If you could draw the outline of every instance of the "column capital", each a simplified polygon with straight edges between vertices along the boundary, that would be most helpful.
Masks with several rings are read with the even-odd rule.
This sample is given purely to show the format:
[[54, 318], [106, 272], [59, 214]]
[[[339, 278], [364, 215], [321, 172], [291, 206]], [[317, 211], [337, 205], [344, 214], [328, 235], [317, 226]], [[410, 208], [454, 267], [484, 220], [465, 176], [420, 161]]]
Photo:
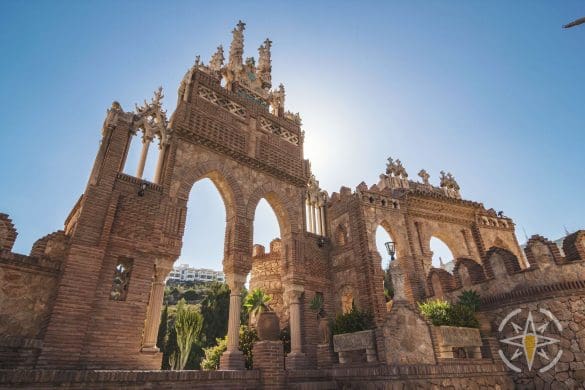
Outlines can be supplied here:
[[155, 267], [154, 278], [155, 282], [163, 282], [168, 275], [172, 269], [176, 258], [169, 256], [162, 256], [155, 259]]
[[233, 273], [229, 273], [225, 275], [225, 280], [233, 294], [237, 294], [239, 295], [241, 290], [243, 287], [246, 281], [246, 275], [239, 274]]
[[299, 301], [304, 291], [304, 286], [300, 285], [290, 285], [285, 287], [285, 291], [284, 293], [287, 299], [288, 299], [290, 303], [299, 303]]

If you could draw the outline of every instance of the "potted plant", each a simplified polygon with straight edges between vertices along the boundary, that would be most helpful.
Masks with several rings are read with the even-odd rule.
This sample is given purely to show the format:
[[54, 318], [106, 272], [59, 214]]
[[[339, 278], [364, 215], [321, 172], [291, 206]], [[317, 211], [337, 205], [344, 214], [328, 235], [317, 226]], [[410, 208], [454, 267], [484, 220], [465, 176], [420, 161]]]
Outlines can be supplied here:
[[252, 321], [255, 325], [260, 341], [269, 340], [274, 341], [279, 339], [280, 328], [279, 325], [279, 320], [275, 312], [274, 312], [267, 303], [271, 301], [272, 297], [260, 289], [254, 289], [245, 297], [244, 306], [249, 313]]
[[331, 333], [330, 330], [329, 322], [327, 318], [326, 313], [323, 307], [324, 305], [324, 299], [322, 293], [316, 293], [315, 297], [310, 301], [310, 309], [316, 312], [317, 318], [319, 322], [318, 328], [321, 339], [320, 344], [330, 344]]

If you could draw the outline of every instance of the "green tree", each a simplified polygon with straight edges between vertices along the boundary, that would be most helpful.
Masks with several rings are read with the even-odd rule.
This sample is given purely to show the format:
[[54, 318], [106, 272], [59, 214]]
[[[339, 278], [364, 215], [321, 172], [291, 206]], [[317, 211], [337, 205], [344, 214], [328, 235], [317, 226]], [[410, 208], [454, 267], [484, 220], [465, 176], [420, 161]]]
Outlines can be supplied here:
[[[161, 314], [161, 319], [158, 331], [157, 340], [157, 345], [164, 356], [166, 345], [167, 334], [168, 328], [168, 305], [165, 305]], [[164, 369], [164, 365], [165, 363], [163, 358], [161, 369]]]
[[179, 350], [179, 355], [176, 361], [175, 367], [182, 370], [186, 366], [193, 344], [197, 339], [201, 333], [203, 322], [203, 316], [193, 308], [187, 306], [184, 299], [181, 299], [178, 304], [175, 319], [175, 328], [177, 336], [177, 343]]
[[230, 290], [226, 283], [213, 282], [208, 284], [205, 298], [202, 300], [200, 308], [203, 319], [203, 338], [202, 342], [204, 347], [209, 347], [215, 344], [217, 339], [222, 338], [227, 334], [227, 328], [229, 312], [229, 308]]

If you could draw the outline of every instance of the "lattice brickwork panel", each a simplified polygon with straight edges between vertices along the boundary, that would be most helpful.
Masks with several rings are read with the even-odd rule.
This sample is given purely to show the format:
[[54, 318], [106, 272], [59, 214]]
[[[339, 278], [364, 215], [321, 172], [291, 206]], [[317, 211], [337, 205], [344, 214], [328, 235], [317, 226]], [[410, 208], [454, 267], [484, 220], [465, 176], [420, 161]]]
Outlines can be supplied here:
[[246, 111], [244, 107], [228, 99], [205, 87], [200, 85], [198, 91], [198, 96], [220, 107], [241, 118], [245, 119], [246, 115]]
[[288, 142], [292, 143], [294, 145], [299, 145], [299, 137], [295, 134], [288, 131], [270, 121], [263, 117], [259, 117], [259, 122], [260, 126], [263, 130], [271, 133], [277, 135]]

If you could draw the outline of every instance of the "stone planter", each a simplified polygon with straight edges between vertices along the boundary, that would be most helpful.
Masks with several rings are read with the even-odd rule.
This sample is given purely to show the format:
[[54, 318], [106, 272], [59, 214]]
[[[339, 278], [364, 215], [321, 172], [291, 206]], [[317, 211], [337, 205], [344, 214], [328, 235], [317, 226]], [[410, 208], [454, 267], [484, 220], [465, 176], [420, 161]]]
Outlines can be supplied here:
[[271, 311], [264, 311], [259, 314], [257, 318], [256, 327], [259, 339], [262, 341], [275, 341], [279, 340], [280, 332], [279, 319], [275, 312]]
[[[481, 358], [481, 350], [482, 342], [479, 329], [473, 328], [446, 326], [432, 326], [439, 350], [439, 358], [454, 358], [458, 357], [477, 358]], [[466, 356], [459, 356], [462, 352]]]
[[352, 351], [366, 350], [367, 362], [374, 362], [377, 360], [374, 334], [374, 330], [366, 330], [357, 332], [334, 335], [333, 338], [334, 351], [339, 353], [339, 361], [342, 365], [348, 362], [348, 353]]

